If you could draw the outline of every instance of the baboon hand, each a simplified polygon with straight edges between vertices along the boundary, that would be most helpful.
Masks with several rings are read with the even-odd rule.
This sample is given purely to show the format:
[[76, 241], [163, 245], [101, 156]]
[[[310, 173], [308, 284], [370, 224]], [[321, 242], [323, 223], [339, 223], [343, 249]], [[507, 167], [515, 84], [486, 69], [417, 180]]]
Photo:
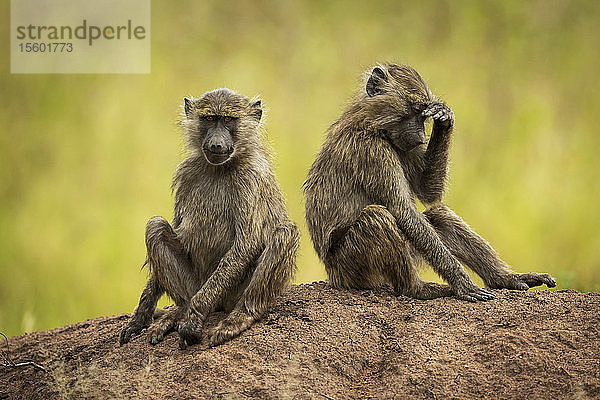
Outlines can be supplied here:
[[121, 346], [124, 344], [128, 343], [133, 336], [137, 336], [143, 329], [149, 326], [149, 324], [137, 318], [133, 317], [131, 321], [127, 325], [125, 328], [123, 328], [120, 334], [119, 342]]
[[444, 127], [450, 127], [454, 125], [454, 121], [455, 119], [454, 114], [450, 107], [444, 103], [440, 101], [434, 101], [428, 105], [426, 109], [420, 114], [424, 117], [431, 117], [435, 123], [440, 123]]
[[201, 342], [203, 336], [202, 327], [202, 322], [200, 318], [194, 317], [187, 317], [179, 326], [178, 331], [180, 338], [179, 342], [179, 346], [181, 350], [185, 350], [187, 347]]
[[473, 282], [469, 280], [471, 282], [459, 281], [460, 283], [452, 285], [455, 295], [459, 299], [468, 301], [472, 302], [481, 301], [485, 301], [490, 300], [495, 298], [495, 294], [492, 292], [479, 287]]

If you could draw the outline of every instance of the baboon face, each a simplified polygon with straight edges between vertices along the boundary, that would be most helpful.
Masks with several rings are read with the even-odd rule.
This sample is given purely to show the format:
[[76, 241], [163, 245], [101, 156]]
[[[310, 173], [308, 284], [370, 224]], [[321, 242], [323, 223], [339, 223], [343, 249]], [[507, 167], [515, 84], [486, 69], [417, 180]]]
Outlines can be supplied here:
[[425, 128], [424, 123], [426, 118], [421, 115], [421, 111], [413, 111], [411, 114], [396, 122], [394, 122], [384, 126], [380, 131], [395, 147], [402, 151], [409, 151], [420, 145], [425, 144]]
[[425, 122], [426, 118], [420, 114], [434, 98], [426, 84], [416, 71], [410, 67], [403, 65], [389, 65], [384, 68], [378, 66], [373, 69], [366, 83], [366, 92], [371, 109], [377, 116], [373, 121], [374, 127], [398, 149], [402, 151], [409, 151], [425, 143]]
[[204, 140], [202, 144], [202, 150], [208, 162], [214, 165], [224, 164], [229, 159], [234, 149], [234, 141], [231, 133], [235, 131], [237, 121], [235, 117], [218, 115], [206, 115], [201, 117], [199, 124], [200, 131], [203, 132]]
[[213, 165], [220, 165], [225, 163], [246, 147], [247, 143], [255, 140], [256, 131], [262, 115], [261, 102], [257, 100], [253, 101], [228, 89], [216, 89], [203, 95], [198, 99], [184, 99], [185, 103], [186, 125], [188, 133], [188, 141], [191, 146], [202, 151], [207, 161]]

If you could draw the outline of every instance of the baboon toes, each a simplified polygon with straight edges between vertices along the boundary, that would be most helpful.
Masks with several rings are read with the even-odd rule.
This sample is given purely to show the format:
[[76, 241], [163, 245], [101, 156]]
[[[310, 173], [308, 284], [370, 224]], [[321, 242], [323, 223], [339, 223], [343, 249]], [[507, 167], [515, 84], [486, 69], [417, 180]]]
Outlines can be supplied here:
[[519, 280], [523, 282], [530, 287], [534, 287], [544, 285], [544, 284], [549, 287], [556, 287], [556, 282], [554, 278], [548, 274], [542, 273], [535, 273], [531, 273], [517, 274]]
[[218, 346], [233, 338], [238, 335], [248, 327], [240, 324], [225, 323], [221, 322], [212, 332], [211, 337], [209, 342], [209, 346], [212, 347]]
[[510, 276], [509, 278], [505, 278], [501, 280], [496, 281], [489, 285], [488, 286], [492, 288], [499, 289], [519, 290], [524, 291], [528, 290], [530, 286], [526, 283], [522, 281], [516, 276]]
[[237, 335], [235, 331], [227, 329], [217, 329], [212, 334], [210, 339], [209, 346], [212, 347], [218, 346]]
[[496, 296], [494, 293], [488, 290], [481, 288], [474, 283], [469, 277], [465, 279], [460, 279], [453, 283], [452, 288], [454, 292], [455, 297], [462, 300], [473, 302], [482, 301], [486, 301], [494, 299]]
[[218, 346], [238, 335], [249, 327], [254, 322], [255, 318], [241, 311], [234, 311], [217, 325], [211, 333], [211, 337], [209, 343], [210, 347]]
[[171, 314], [164, 317], [155, 322], [149, 329], [149, 340], [150, 344], [155, 345], [163, 341], [165, 336], [170, 332], [176, 330], [177, 324], [175, 321], [174, 314], [172, 311]]
[[554, 278], [548, 274], [542, 273], [533, 273], [514, 273], [495, 282], [488, 286], [496, 288], [504, 288], [512, 290], [527, 290], [532, 287], [540, 286], [544, 284], [549, 287], [556, 287], [556, 282]]
[[146, 327], [142, 324], [134, 323], [130, 323], [121, 331], [119, 341], [120, 345], [122, 345], [128, 343], [132, 337], [136, 336]]

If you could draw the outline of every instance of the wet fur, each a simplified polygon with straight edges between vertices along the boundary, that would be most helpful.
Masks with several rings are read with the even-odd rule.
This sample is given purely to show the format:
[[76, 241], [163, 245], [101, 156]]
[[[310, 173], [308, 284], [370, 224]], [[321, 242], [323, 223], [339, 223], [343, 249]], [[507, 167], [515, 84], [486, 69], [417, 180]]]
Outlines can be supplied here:
[[[326, 139], [310, 170], [304, 186], [307, 225], [317, 254], [325, 264], [330, 284], [342, 288], [371, 288], [391, 284], [397, 293], [424, 299], [453, 295], [461, 299], [472, 301], [493, 299], [494, 293], [476, 286], [462, 266], [461, 261], [481, 276], [488, 288], [526, 289], [543, 284], [554, 287], [555, 281], [547, 274], [518, 274], [511, 271], [489, 244], [442, 202], [447, 177], [449, 148], [454, 125], [454, 115], [449, 107], [434, 96], [421, 76], [409, 66], [389, 64], [376, 66], [365, 73], [363, 90], [351, 101], [341, 116], [330, 128]], [[440, 285], [421, 281], [415, 269], [423, 261], [429, 264], [449, 285]], [[427, 143], [416, 145], [424, 135], [423, 121], [430, 116], [434, 121], [431, 136]], [[428, 207], [424, 214], [417, 211], [415, 197]], [[401, 141], [412, 136], [414, 143], [408, 146]]]
[[[173, 299], [176, 306], [158, 319], [150, 329], [150, 341], [154, 344], [160, 341], [169, 330], [179, 330], [181, 348], [199, 342], [203, 336], [202, 325], [209, 312], [221, 309], [231, 313], [211, 333], [210, 345], [218, 345], [240, 333], [261, 317], [274, 300], [283, 292], [294, 276], [296, 251], [299, 243], [299, 229], [290, 221], [260, 133], [262, 110], [260, 101], [243, 96], [228, 89], [217, 89], [196, 99], [186, 100], [184, 107], [186, 112], [182, 122], [190, 155], [177, 167], [172, 186], [175, 193], [174, 217], [171, 225], [163, 217], [154, 217], [148, 222], [146, 230], [147, 261], [150, 271], [150, 277], [133, 317], [121, 335], [121, 345], [151, 323], [158, 299], [165, 293]], [[207, 115], [231, 116], [237, 118], [232, 133], [234, 149], [230, 159], [222, 165], [212, 165], [201, 151], [205, 133], [199, 120]]]

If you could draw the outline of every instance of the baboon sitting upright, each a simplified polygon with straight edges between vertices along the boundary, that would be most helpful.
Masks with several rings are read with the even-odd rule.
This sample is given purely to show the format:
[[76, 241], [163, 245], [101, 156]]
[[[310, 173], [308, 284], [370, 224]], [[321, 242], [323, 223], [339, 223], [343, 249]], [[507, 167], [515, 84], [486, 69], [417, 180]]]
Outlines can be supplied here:
[[175, 192], [174, 215], [172, 225], [160, 216], [150, 219], [146, 228], [147, 264], [150, 270], [150, 277], [131, 320], [121, 333], [119, 342], [123, 344], [152, 323], [157, 302], [164, 292], [174, 300], [175, 306], [159, 317], [149, 329], [149, 339], [152, 344], [159, 343], [170, 330], [179, 331], [181, 348], [201, 341], [203, 323], [208, 314], [219, 308], [231, 313], [211, 332], [210, 345], [218, 345], [247, 329], [285, 289], [295, 273], [295, 258], [299, 240], [299, 229], [289, 219], [282, 196], [271, 167], [267, 150], [261, 141], [260, 122], [262, 115], [261, 101], [245, 97], [228, 89], [217, 89], [206, 93], [197, 99], [185, 99], [183, 124], [190, 154], [177, 168], [172, 187]]
[[[478, 287], [464, 270], [461, 262], [481, 276], [487, 288], [504, 288], [522, 290], [543, 284], [553, 288], [555, 281], [550, 275], [538, 273], [514, 273], [499, 257], [492, 247], [449, 208], [441, 202], [447, 174], [449, 145], [454, 125], [454, 114], [448, 106], [434, 97], [421, 76], [409, 66], [391, 64], [377, 67], [367, 72], [365, 88], [349, 105], [340, 118], [330, 127], [326, 141], [311, 168], [304, 186], [307, 224], [317, 253], [324, 262], [331, 286], [343, 288], [371, 288], [390, 283], [397, 293], [422, 299], [450, 296], [469, 301], [488, 300], [495, 297], [493, 292]], [[450, 285], [444, 285], [422, 281], [417, 274], [416, 265], [424, 260]], [[433, 120], [432, 134], [426, 145], [424, 122], [430, 116]], [[415, 196], [428, 208], [424, 213], [417, 212]]]

